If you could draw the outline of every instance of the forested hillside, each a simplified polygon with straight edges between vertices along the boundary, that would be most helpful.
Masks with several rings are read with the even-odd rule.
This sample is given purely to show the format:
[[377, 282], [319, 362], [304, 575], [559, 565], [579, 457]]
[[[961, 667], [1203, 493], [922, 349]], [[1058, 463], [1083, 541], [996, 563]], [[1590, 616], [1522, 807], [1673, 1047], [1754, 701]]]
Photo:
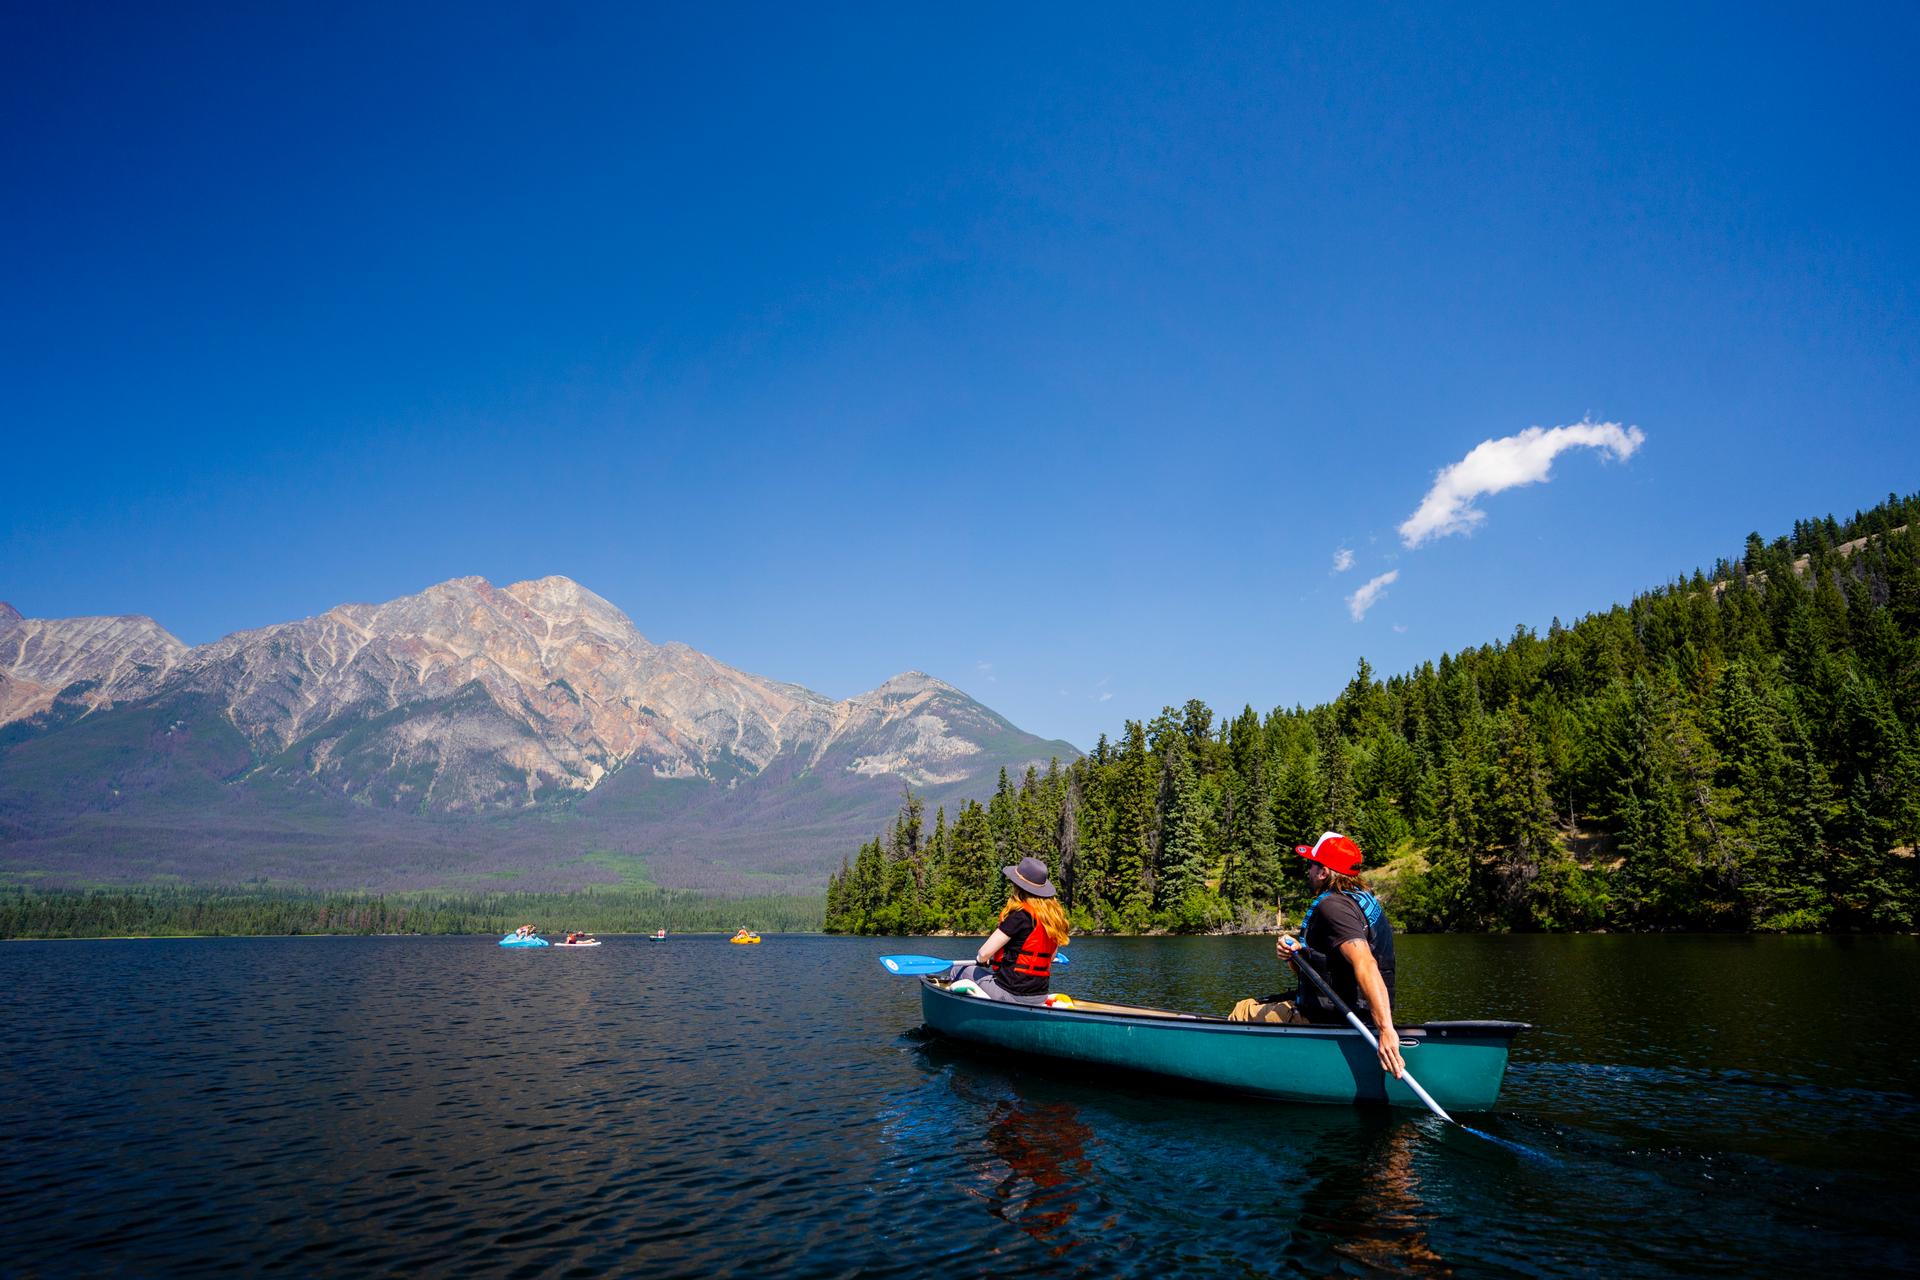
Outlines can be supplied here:
[[326, 894], [160, 886], [119, 890], [41, 893], [20, 889], [0, 889], [0, 939], [252, 935], [502, 934], [527, 922], [553, 933], [576, 928], [606, 933], [728, 931], [744, 925], [766, 932], [811, 931], [819, 927], [819, 897], [771, 896], [722, 900], [670, 889], [623, 889], [569, 893], [451, 893], [430, 891], [384, 895]]
[[1751, 534], [1744, 555], [1543, 635], [1530, 629], [1381, 681], [1365, 661], [1332, 704], [1220, 719], [1198, 700], [1136, 722], [1077, 762], [1002, 782], [992, 801], [927, 815], [910, 792], [892, 828], [860, 849], [829, 882], [826, 928], [857, 932], [984, 931], [1005, 896], [997, 868], [1031, 852], [1050, 863], [1077, 929], [1186, 931], [1271, 924], [1276, 903], [1296, 919], [1305, 891], [1289, 849], [1329, 828], [1351, 833], [1368, 853], [1368, 874], [1405, 929], [1912, 930], [1920, 897], [1914, 849], [1920, 802], [1920, 493], [1845, 520], [1810, 519], [1771, 543]]

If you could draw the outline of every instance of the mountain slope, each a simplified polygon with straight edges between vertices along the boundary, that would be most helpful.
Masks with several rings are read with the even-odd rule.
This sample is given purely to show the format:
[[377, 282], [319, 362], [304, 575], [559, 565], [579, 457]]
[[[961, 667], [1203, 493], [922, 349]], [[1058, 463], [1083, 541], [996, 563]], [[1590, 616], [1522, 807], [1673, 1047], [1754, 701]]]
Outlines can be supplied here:
[[[983, 794], [1001, 770], [1078, 755], [1070, 745], [1033, 738], [952, 686], [913, 671], [844, 701], [738, 670], [680, 644], [652, 644], [618, 608], [564, 577], [498, 586], [462, 578], [380, 605], [350, 605], [188, 649], [146, 618], [33, 620], [0, 611], [0, 872], [114, 880], [164, 874], [190, 879], [263, 877], [302, 885], [453, 883], [464, 877], [530, 877], [555, 886], [609, 879], [606, 861], [578, 863], [589, 850], [612, 851], [668, 880], [712, 888], [766, 874], [816, 884], [847, 838], [892, 804], [904, 784], [941, 794]], [[365, 852], [368, 841], [395, 851], [387, 864]]]

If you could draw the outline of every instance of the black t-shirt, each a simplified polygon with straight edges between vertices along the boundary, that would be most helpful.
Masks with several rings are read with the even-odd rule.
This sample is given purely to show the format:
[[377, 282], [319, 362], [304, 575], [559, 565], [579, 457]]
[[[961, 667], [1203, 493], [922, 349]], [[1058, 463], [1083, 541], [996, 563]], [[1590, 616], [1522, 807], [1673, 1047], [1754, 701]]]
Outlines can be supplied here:
[[995, 959], [993, 965], [995, 980], [1002, 989], [1012, 994], [1029, 996], [1047, 994], [1051, 982], [1048, 976], [1023, 974], [1014, 969], [1015, 957], [1037, 925], [1032, 915], [1023, 909], [1016, 909], [1005, 916], [996, 927], [1010, 939]]
[[[1345, 893], [1329, 892], [1314, 905], [1302, 939], [1309, 951], [1309, 961], [1355, 1011], [1364, 1014], [1371, 1008], [1360, 992], [1354, 968], [1340, 948], [1345, 942], [1369, 939], [1366, 916], [1360, 905]], [[1394, 944], [1391, 924], [1382, 910], [1373, 931], [1372, 950], [1390, 999], [1394, 989]], [[1345, 1017], [1309, 982], [1302, 987], [1300, 1007], [1315, 1023], [1343, 1023]]]

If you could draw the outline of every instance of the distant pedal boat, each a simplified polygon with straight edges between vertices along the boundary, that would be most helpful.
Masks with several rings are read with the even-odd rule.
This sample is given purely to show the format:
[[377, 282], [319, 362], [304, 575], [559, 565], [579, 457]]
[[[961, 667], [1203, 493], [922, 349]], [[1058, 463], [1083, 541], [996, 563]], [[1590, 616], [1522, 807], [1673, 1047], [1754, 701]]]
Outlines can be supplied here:
[[[954, 993], [945, 979], [929, 977], [920, 984], [926, 1025], [953, 1039], [1217, 1086], [1239, 1093], [1284, 1101], [1333, 1104], [1380, 1104], [1425, 1109], [1413, 1092], [1384, 1072], [1361, 1036], [1347, 1025], [1299, 1027], [1229, 1022], [1226, 1018], [1075, 1000], [1071, 1007], [1047, 1008]], [[1529, 1024], [1504, 1021], [1429, 1022], [1399, 1029], [1407, 1067], [1448, 1111], [1485, 1111], [1495, 1106], [1506, 1068], [1510, 1041]]]

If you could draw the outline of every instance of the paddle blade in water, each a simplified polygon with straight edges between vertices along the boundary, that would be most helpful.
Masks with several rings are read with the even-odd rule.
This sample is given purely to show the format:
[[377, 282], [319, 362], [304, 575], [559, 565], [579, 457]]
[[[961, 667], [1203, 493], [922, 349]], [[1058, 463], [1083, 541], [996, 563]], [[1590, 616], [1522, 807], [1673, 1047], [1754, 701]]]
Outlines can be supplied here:
[[1456, 1121], [1430, 1130], [1429, 1134], [1452, 1149], [1479, 1159], [1503, 1162], [1515, 1158], [1544, 1166], [1557, 1167], [1561, 1162], [1546, 1151]]
[[1558, 1161], [1547, 1153], [1466, 1125], [1458, 1126], [1466, 1132], [1502, 1148], [1529, 1161], [1549, 1165], [1558, 1165]]

